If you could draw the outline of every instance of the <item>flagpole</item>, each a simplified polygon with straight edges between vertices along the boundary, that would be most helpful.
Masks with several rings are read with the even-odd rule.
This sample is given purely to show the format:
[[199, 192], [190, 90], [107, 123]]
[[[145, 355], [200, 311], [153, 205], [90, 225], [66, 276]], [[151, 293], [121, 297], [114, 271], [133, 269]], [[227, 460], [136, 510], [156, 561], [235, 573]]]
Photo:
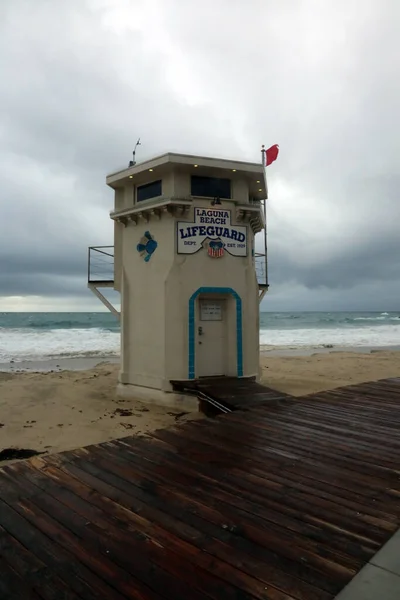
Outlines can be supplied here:
[[[267, 225], [266, 202], [266, 197], [263, 201], [264, 225], [264, 249], [265, 271], [265, 283], [268, 289], [269, 283], [268, 285], [268, 280], [267, 249]], [[262, 165], [264, 168], [264, 176], [266, 184], [265, 194], [267, 195], [267, 187], [266, 164], [266, 152], [265, 147], [266, 146], [262, 145], [261, 154], [262, 161]]]
[[265, 261], [265, 283], [268, 289], [269, 284], [268, 283], [268, 272], [267, 251], [267, 220], [266, 203], [266, 199], [265, 197], [263, 202], [264, 214], [264, 239]]
[[264, 168], [264, 176], [266, 184], [264, 203], [263, 207], [264, 209], [264, 220], [265, 224], [264, 231], [265, 261], [265, 284], [268, 289], [267, 259], [267, 221], [266, 202], [268, 194], [267, 190], [268, 190], [267, 178], [266, 171], [266, 167], [272, 163], [277, 159], [279, 152], [279, 144], [275, 144], [266, 150], [264, 145], [262, 145], [261, 152], [262, 161], [262, 165]]
[[263, 166], [265, 167], [266, 163], [265, 151], [265, 147], [266, 146], [262, 145], [261, 154], [261, 161]]

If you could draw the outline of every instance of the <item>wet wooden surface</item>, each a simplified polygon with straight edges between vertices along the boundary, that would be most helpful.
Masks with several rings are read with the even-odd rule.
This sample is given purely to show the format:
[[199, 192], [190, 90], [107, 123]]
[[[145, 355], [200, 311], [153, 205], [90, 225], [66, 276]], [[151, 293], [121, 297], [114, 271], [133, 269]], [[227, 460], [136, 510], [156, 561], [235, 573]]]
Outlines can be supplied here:
[[198, 391], [216, 400], [229, 410], [249, 410], [257, 406], [261, 406], [272, 401], [292, 397], [287, 394], [257, 383], [254, 378], [239, 378], [223, 376], [221, 377], [207, 377], [193, 380], [181, 381], [172, 381], [173, 386], [179, 391], [183, 391], [190, 390], [194, 392]]
[[344, 388], [299, 399], [281, 398], [260, 407], [157, 432], [148, 438], [130, 438], [18, 463], [0, 469], [0, 600], [41, 599], [112, 599], [187, 600], [210, 599], [331, 600], [400, 526], [400, 379]]

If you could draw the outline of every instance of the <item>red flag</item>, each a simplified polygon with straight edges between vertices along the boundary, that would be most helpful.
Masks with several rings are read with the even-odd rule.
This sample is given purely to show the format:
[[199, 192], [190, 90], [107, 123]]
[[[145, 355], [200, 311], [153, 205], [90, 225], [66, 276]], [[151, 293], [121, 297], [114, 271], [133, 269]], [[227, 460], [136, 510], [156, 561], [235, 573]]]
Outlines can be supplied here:
[[265, 166], [268, 166], [276, 160], [278, 156], [279, 152], [279, 146], [280, 145], [276, 144], [265, 150]]

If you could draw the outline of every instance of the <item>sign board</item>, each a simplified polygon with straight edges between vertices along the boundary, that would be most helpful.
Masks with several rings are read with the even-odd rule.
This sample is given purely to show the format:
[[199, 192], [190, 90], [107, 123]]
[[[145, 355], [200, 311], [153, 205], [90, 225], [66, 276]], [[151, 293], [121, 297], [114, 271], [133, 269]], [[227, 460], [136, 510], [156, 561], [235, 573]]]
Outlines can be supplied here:
[[203, 321], [222, 321], [222, 306], [221, 302], [206, 301], [202, 300], [200, 304], [200, 319]]
[[[177, 250], [178, 254], [193, 254], [205, 247], [214, 247], [216, 241], [218, 241], [223, 253], [225, 251], [234, 256], [247, 256], [247, 227], [231, 224], [231, 211], [227, 210], [211, 208], [194, 208], [194, 222], [177, 222]], [[208, 253], [211, 256], [221, 256], [221, 253], [217, 254], [214, 250]]]

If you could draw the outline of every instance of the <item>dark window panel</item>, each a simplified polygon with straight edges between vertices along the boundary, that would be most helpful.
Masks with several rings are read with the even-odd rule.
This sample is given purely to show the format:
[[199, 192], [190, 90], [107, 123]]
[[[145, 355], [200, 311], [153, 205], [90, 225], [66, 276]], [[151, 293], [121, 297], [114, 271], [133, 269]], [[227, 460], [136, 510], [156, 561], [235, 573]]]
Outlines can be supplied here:
[[191, 196], [198, 196], [214, 198], [218, 197], [231, 199], [231, 180], [226, 178], [219, 178], [196, 176], [191, 176]]
[[153, 182], [143, 185], [137, 187], [137, 193], [136, 197], [138, 202], [153, 198], [158, 197], [162, 195], [162, 181], [158, 180]]

